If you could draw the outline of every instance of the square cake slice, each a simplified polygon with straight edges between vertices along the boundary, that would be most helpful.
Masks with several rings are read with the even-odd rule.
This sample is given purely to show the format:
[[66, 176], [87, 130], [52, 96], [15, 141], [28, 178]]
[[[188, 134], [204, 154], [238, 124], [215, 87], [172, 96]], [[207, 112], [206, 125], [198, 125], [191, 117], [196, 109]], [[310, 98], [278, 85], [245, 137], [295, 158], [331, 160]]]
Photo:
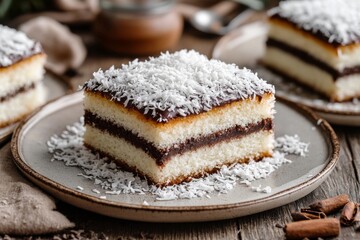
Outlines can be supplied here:
[[85, 131], [84, 144], [90, 149], [114, 160], [122, 166], [135, 172], [156, 184], [162, 186], [179, 183], [218, 170], [221, 166], [261, 159], [272, 155], [274, 135], [273, 128], [274, 102], [274, 87], [262, 80], [249, 70], [215, 60], [208, 60], [205, 56], [193, 51], [182, 50], [173, 54], [166, 53], [157, 58], [152, 58], [143, 62], [133, 61], [117, 70], [113, 67], [105, 71], [99, 70], [84, 86]]
[[305, 0], [297, 1], [282, 1], [278, 7], [270, 11], [270, 17], [269, 21], [270, 25], [268, 36], [266, 53], [262, 61], [265, 65], [274, 70], [325, 95], [333, 101], [346, 101], [360, 96], [360, 1], [330, 0]]
[[46, 59], [46, 55], [43, 52], [40, 44], [30, 39], [23, 33], [7, 27], [0, 25], [0, 112], [0, 128], [15, 122], [19, 120], [41, 105], [45, 102], [46, 93], [42, 82], [44, 71], [44, 64]]

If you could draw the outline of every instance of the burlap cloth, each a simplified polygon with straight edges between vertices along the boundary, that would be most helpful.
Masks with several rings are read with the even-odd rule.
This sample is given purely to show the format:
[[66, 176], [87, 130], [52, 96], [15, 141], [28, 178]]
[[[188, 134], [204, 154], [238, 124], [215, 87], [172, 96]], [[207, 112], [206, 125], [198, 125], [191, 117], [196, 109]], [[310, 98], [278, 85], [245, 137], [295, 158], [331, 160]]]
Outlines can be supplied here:
[[34, 235], [58, 232], [64, 229], [74, 227], [74, 224], [68, 220], [65, 216], [55, 210], [56, 206], [53, 198], [47, 195], [36, 187], [21, 175], [13, 161], [9, 143], [0, 148], [0, 234], [19, 235]]

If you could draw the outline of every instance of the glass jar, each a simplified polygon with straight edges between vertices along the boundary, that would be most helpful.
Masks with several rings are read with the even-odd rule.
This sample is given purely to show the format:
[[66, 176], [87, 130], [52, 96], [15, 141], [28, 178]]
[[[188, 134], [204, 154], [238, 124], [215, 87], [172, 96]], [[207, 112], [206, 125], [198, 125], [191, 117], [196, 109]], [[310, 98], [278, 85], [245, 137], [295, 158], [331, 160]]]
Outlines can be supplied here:
[[147, 55], [156, 54], [162, 51], [171, 50], [176, 44], [181, 36], [183, 25], [183, 19], [174, 9], [175, 2], [172, 0], [102, 0], [100, 3], [101, 10], [94, 24], [94, 31], [101, 45], [105, 48], [109, 50], [124, 54], [137, 55]]

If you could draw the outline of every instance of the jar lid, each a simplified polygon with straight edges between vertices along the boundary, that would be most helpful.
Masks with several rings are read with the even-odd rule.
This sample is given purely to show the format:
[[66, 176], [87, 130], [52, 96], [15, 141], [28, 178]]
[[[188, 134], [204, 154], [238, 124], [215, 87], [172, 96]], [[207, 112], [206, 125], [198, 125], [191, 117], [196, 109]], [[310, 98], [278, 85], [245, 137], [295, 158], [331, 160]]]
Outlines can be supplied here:
[[100, 5], [101, 9], [110, 12], [118, 12], [138, 14], [155, 14], [167, 12], [169, 10], [175, 5], [175, 0], [101, 0]]

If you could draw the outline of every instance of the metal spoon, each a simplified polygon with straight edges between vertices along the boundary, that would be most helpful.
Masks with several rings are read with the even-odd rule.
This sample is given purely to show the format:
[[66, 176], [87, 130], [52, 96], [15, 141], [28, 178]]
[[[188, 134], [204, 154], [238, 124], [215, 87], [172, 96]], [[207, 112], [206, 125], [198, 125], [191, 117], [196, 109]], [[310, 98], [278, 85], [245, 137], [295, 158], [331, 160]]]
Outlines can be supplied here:
[[229, 22], [229, 24], [225, 26], [223, 25], [223, 21], [221, 17], [214, 13], [210, 11], [204, 10], [202, 10], [196, 13], [190, 20], [191, 24], [198, 30], [207, 33], [215, 34], [220, 35], [224, 35], [237, 27], [246, 21], [252, 14], [253, 16], [254, 11], [249, 9], [242, 12]]
[[238, 26], [245, 22], [255, 11], [249, 9], [242, 12], [240, 14], [230, 21], [228, 25], [224, 25], [223, 20], [223, 16], [232, 11], [238, 5], [234, 2], [220, 2], [213, 7], [205, 10], [201, 10], [196, 12], [189, 20], [192, 25], [198, 30], [207, 33], [215, 34], [220, 35], [224, 35]]

